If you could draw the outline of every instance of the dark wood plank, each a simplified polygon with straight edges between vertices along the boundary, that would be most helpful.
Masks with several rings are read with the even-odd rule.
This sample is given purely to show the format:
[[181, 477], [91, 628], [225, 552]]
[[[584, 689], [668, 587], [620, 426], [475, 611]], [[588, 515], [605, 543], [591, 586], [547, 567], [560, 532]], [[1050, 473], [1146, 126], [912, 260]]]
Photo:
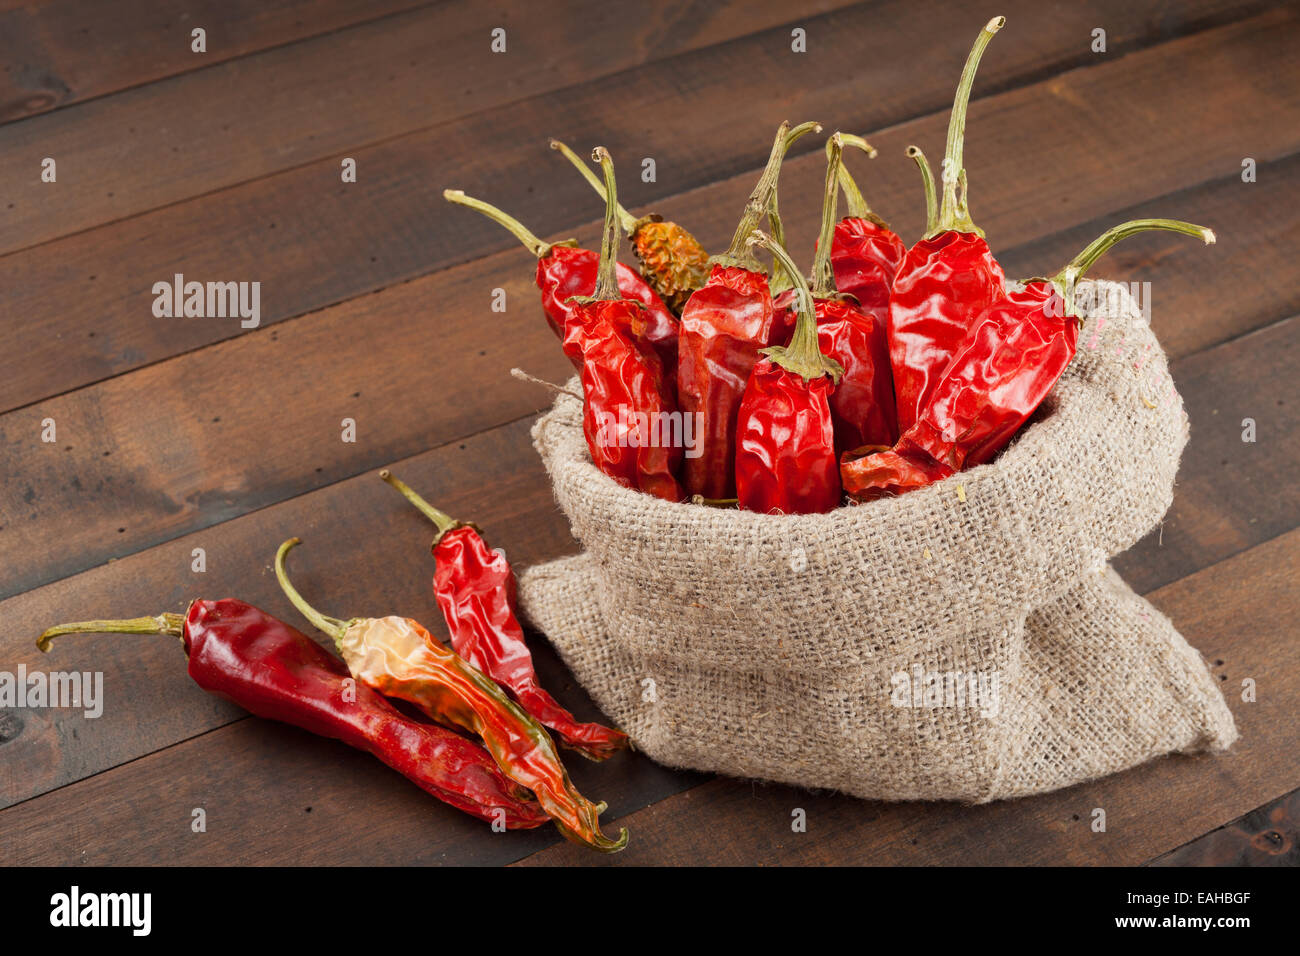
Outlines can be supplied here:
[[[267, 325], [509, 246], [514, 241], [494, 226], [442, 202], [441, 188], [454, 184], [489, 197], [541, 231], [572, 228], [600, 214], [595, 197], [566, 164], [544, 147], [547, 135], [559, 135], [579, 146], [604, 141], [621, 161], [649, 154], [657, 158], [659, 182], [645, 185], [624, 172], [622, 190], [628, 204], [651, 203], [688, 224], [715, 249], [729, 239], [737, 209], [752, 182], [751, 167], [765, 155], [771, 130], [782, 117], [813, 115], [850, 130], [892, 127], [921, 110], [934, 114], [879, 136], [883, 157], [868, 167], [854, 162], [874, 202], [910, 238], [920, 226], [916, 172], [900, 151], [914, 137], [933, 151], [941, 149], [951, 89], [971, 31], [936, 30], [933, 5], [904, 3], [832, 13], [826, 50], [810, 64], [771, 49], [779, 30], [529, 100], [356, 152], [361, 174], [357, 184], [341, 184], [337, 157], [0, 258], [0, 281], [22, 321], [0, 325], [0, 350], [31, 357], [0, 382], [0, 411], [29, 403], [241, 333], [236, 321], [155, 319], [152, 285], [179, 272], [202, 281], [237, 279], [263, 282], [262, 322]], [[1172, 189], [1231, 174], [1245, 142], [1282, 153], [1294, 145], [1288, 114], [1300, 125], [1300, 108], [1242, 114], [1225, 90], [1248, 82], [1259, 64], [1239, 55], [1201, 61], [1196, 49], [1173, 57], [1154, 51], [1134, 62], [1079, 52], [1093, 15], [1026, 4], [990, 54], [979, 81], [980, 94], [1084, 57], [1107, 79], [1098, 86], [1085, 71], [1061, 79], [1073, 100], [1107, 102], [1121, 115], [1155, 109], [1180, 119], [1107, 146], [1108, 167], [1087, 151], [1071, 153], [1049, 168], [1035, 160], [1091, 113], [1063, 108], [1054, 83], [1038, 84], [1026, 98], [1001, 99], [971, 131], [976, 211], [1002, 249]], [[793, 235], [804, 240], [814, 234], [821, 164], [812, 156], [787, 170], [787, 210]], [[1113, 45], [1151, 43], [1170, 26], [1144, 6], [1116, 2], [1103, 10]], [[760, 60], [769, 67], [747, 86], [752, 110], [729, 110], [735, 73]], [[1092, 209], [1056, 208], [1057, 197], [1074, 195], [1076, 180], [1087, 188]], [[1216, 8], [1195, 5], [1174, 17], [1209, 16]], [[923, 50], [928, 63], [948, 63], [949, 70], [913, 68]], [[1024, 183], [1032, 183], [1039, 208], [1026, 208]], [[1180, 152], [1197, 159], [1192, 168], [1167, 162]], [[1205, 86], [1188, 87], [1180, 69], [1203, 77]], [[691, 192], [723, 175], [731, 185]], [[1294, 204], [1260, 204], [1286, 217]], [[795, 86], [808, 90], [793, 104], [786, 91]], [[1060, 119], [1040, 132], [1044, 114]], [[1142, 62], [1140, 83], [1126, 78]], [[1263, 170], [1257, 192], [1272, 182]], [[854, 55], [869, 65], [850, 70]]]
[[[55, 0], [51, 2], [12, 4], [0, 8], [0, 123], [9, 122], [329, 32], [427, 4], [428, 0], [191, 0], [182, 10], [169, 0], [118, 0], [112, 3], [87, 3], [76, 0]], [[207, 54], [191, 52], [191, 30], [200, 26], [207, 31]]]
[[[31, 170], [31, 176], [7, 176], [0, 190], [0, 252], [6, 252], [331, 156], [335, 183], [343, 152], [566, 86], [781, 23], [790, 13], [775, 0], [748, 0], [725, 17], [695, 15], [709, 5], [687, 0], [645, 8], [651, 15], [628, 16], [614, 4], [580, 0], [568, 6], [565, 17], [540, 4], [518, 4], [504, 10], [462, 0], [446, 1], [122, 92], [0, 128], [0, 166]], [[39, 163], [47, 155], [60, 163], [58, 184], [41, 183]], [[507, 53], [491, 52], [491, 29], [507, 29]], [[809, 14], [840, 5], [845, 0], [818, 0]]]
[[[326, 612], [347, 615], [394, 611], [430, 619], [425, 523], [370, 472], [135, 554], [0, 602], [0, 659], [34, 669], [102, 670], [110, 698], [151, 716], [124, 731], [125, 720], [112, 716], [89, 721], [74, 713], [58, 711], [17, 713], [26, 725], [2, 745], [0, 766], [13, 770], [0, 792], [0, 806], [21, 801], [205, 732], [236, 718], [240, 712], [205, 695], [180, 675], [181, 661], [172, 643], [124, 638], [69, 640], [52, 656], [40, 656], [31, 641], [55, 619], [130, 616], [184, 607], [193, 597], [235, 595], [296, 621], [267, 567], [276, 544], [297, 533], [307, 542], [294, 558], [303, 591], [320, 596]], [[401, 462], [399, 472], [450, 513], [478, 520], [494, 543], [505, 548], [520, 568], [571, 551], [574, 546], [527, 436], [528, 418]], [[1259, 504], [1247, 496], [1227, 496], [1188, 511], [1183, 534], [1202, 543], [1190, 564], [1175, 548], [1149, 547], [1143, 561], [1120, 561], [1140, 591], [1144, 573], [1151, 581], [1170, 578], [1168, 568], [1198, 571], [1241, 549], [1241, 539], [1232, 535], [1211, 546], [1223, 527], [1248, 526], [1259, 543], [1300, 524], [1300, 508], [1275, 509], [1251, 526]], [[1213, 386], [1222, 399], [1246, 404], [1274, 396], [1273, 376], [1258, 371], [1300, 321], [1290, 326], [1221, 346], [1205, 354], [1221, 371]], [[1206, 432], [1193, 408], [1193, 442], [1183, 464], [1176, 506], [1185, 492], [1212, 486], [1222, 472], [1215, 457], [1197, 452]], [[1243, 457], [1239, 477], [1250, 487], [1263, 487], [1276, 467], [1300, 468], [1300, 446], [1276, 444], [1270, 456]], [[543, 677], [585, 713], [592, 713], [580, 689], [549, 652], [543, 654]], [[209, 569], [204, 575], [189, 572], [194, 547], [206, 548]], [[1181, 363], [1174, 364], [1174, 379], [1182, 383]]]
[[[1300, 529], [1155, 592], [1150, 598], [1215, 665], [1242, 737], [1226, 756], [1166, 757], [1127, 772], [1039, 797], [972, 807], [949, 804], [887, 804], [719, 778], [630, 815], [623, 822], [634, 835], [629, 848], [614, 861], [595, 859], [556, 845], [525, 860], [528, 865], [603, 864], [683, 865], [701, 862], [701, 845], [708, 845], [708, 862], [721, 865], [810, 864], [934, 865], [1139, 864], [1189, 840], [1300, 783], [1300, 770], [1292, 758], [1300, 744], [1294, 713], [1300, 704], [1300, 646], [1293, 640], [1297, 600], [1294, 583], [1300, 571]], [[1244, 677], [1256, 678], [1262, 691], [1258, 703], [1242, 703], [1239, 682]], [[807, 833], [793, 834], [789, 824], [794, 807], [807, 811]], [[1107, 814], [1107, 832], [1092, 833], [1092, 811], [1100, 806]]]
[[1240, 818], [1152, 861], [1151, 866], [1300, 866], [1300, 790], [1294, 790], [1246, 814]]

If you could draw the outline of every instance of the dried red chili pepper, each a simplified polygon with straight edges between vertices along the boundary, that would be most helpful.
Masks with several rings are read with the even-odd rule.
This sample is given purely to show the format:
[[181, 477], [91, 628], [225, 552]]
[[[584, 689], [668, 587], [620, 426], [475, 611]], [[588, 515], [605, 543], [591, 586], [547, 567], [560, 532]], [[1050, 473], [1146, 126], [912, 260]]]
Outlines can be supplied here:
[[529, 714], [556, 733], [560, 743], [595, 761], [602, 761], [628, 746], [627, 735], [596, 723], [580, 723], [538, 684], [532, 658], [515, 612], [516, 578], [503, 552], [489, 548], [476, 528], [454, 519], [434, 507], [386, 469], [379, 474], [437, 526], [432, 551], [435, 561], [434, 594], [448, 627], [454, 651], [505, 688]]
[[1013, 288], [983, 312], [935, 388], [923, 413], [892, 450], [843, 461], [841, 472], [845, 491], [861, 500], [905, 492], [934, 482], [964, 468], [987, 462], [1009, 442], [1054, 386], [1076, 352], [1079, 323], [1073, 307], [1075, 283], [1099, 257], [1120, 240], [1145, 230], [1162, 229], [1200, 237], [1208, 244], [1216, 241], [1212, 230], [1175, 220], [1148, 219], [1129, 221], [1102, 234], [1054, 277], [1030, 279]]
[[[572, 298], [575, 314], [564, 344], [582, 357], [581, 372], [584, 432], [594, 464], [621, 484], [670, 501], [681, 501], [684, 495], [676, 476], [684, 451], [673, 388], [655, 351], [638, 346], [647, 313], [639, 302], [621, 297], [615, 277], [619, 235], [616, 212], [617, 198], [612, 159], [603, 147], [597, 147], [592, 157], [602, 165], [608, 199], [597, 284], [593, 296]], [[673, 435], [673, 422], [677, 422], [678, 434]]]
[[[890, 369], [885, 310], [864, 308], [852, 293], [836, 292], [838, 280], [834, 267], [841, 231], [848, 219], [836, 221], [837, 193], [842, 186], [842, 134], [836, 133], [828, 144], [828, 161], [821, 227], [813, 269], [813, 297], [815, 303], [818, 341], [822, 353], [836, 361], [844, 371], [829, 399], [837, 450], [847, 451], [865, 446], [891, 446], [898, 438], [892, 377]], [[861, 239], [852, 254], [863, 289], [878, 281], [887, 303], [887, 270], [881, 260], [869, 280], [865, 269], [870, 245], [878, 249], [889, 244], [885, 233], [869, 221], [856, 216], [851, 218], [876, 231], [870, 240], [855, 226], [854, 235]]]
[[353, 678], [387, 697], [405, 700], [437, 722], [478, 735], [504, 775], [533, 792], [541, 806], [566, 838], [604, 852], [620, 851], [628, 841], [626, 828], [612, 841], [600, 831], [598, 817], [606, 805], [590, 803], [574, 788], [546, 730], [507, 696], [495, 682], [440, 643], [417, 621], [396, 616], [342, 620], [322, 615], [304, 600], [288, 579], [284, 564], [285, 554], [300, 542], [295, 538], [284, 542], [276, 553], [275, 568], [277, 579], [289, 600], [315, 627], [332, 637]]
[[61, 625], [44, 631], [37, 645], [48, 653], [50, 639], [65, 633], [164, 634], [179, 638], [188, 657], [188, 674], [205, 690], [220, 695], [257, 716], [286, 723], [370, 753], [437, 798], [476, 817], [514, 829], [538, 827], [549, 819], [526, 788], [504, 777], [486, 750], [454, 732], [404, 716], [376, 691], [352, 681], [344, 664], [296, 629], [243, 602], [194, 600], [184, 615], [171, 613], [125, 620], [100, 620]]
[[888, 331], [900, 433], [906, 431], [916, 421], [937, 381], [981, 312], [1004, 294], [1005, 278], [980, 230], [971, 220], [966, 203], [965, 171], [962, 167], [965, 120], [970, 92], [981, 55], [993, 35], [1005, 24], [1005, 18], [995, 17], [981, 31], [966, 62], [952, 107], [943, 172], [943, 198], [938, 224], [907, 252], [895, 277], [891, 296]]
[[[887, 223], [871, 210], [856, 183], [841, 160], [839, 167], [839, 184], [845, 196], [848, 215], [835, 224], [830, 247], [830, 261], [833, 271], [835, 287], [839, 292], [854, 296], [863, 311], [883, 323], [887, 321], [893, 281], [907, 252], [905, 244], [889, 227]], [[839, 133], [842, 143], [862, 150], [870, 156], [876, 155], [876, 150], [860, 137]], [[832, 145], [828, 139], [827, 152], [829, 162]]]
[[[453, 203], [474, 209], [505, 228], [538, 258], [536, 283], [542, 294], [542, 305], [549, 324], [563, 343], [567, 343], [574, 320], [572, 300], [575, 296], [591, 296], [596, 286], [599, 256], [596, 252], [576, 247], [576, 240], [565, 240], [555, 243], [544, 242], [516, 220], [496, 207], [467, 195], [459, 190], [444, 190], [444, 198]], [[639, 329], [643, 340], [675, 371], [678, 329], [677, 319], [640, 275], [628, 266], [617, 263], [617, 286], [624, 297], [641, 303], [646, 309]], [[574, 346], [565, 344], [565, 353], [576, 368], [581, 368], [581, 358]]]
[[735, 498], [736, 415], [751, 372], [759, 357], [758, 350], [774, 343], [774, 311], [768, 278], [746, 241], [768, 210], [786, 150], [804, 133], [821, 130], [817, 123], [805, 123], [793, 128], [784, 122], [777, 132], [765, 170], [751, 194], [727, 253], [712, 258], [713, 268], [705, 285], [693, 294], [683, 310], [679, 343], [678, 385], [681, 413], [701, 423], [699, 456], [685, 459], [684, 483], [689, 494], [711, 499]]
[[[798, 316], [790, 346], [768, 346], [751, 373], [739, 407], [735, 467], [739, 508], [750, 511], [791, 514], [823, 513], [838, 507], [842, 497], [829, 398], [843, 371], [839, 363], [823, 354], [818, 343], [815, 307], [810, 289], [784, 250], [771, 238], [756, 230], [751, 241], [772, 253], [796, 281], [795, 298]], [[834, 185], [833, 170], [828, 178]]]
[[[674, 313], [679, 314], [692, 293], [704, 284], [709, 274], [708, 254], [694, 236], [682, 226], [653, 214], [635, 218], [619, 204], [617, 211], [621, 224], [639, 260], [643, 277]], [[603, 184], [583, 161], [559, 140], [550, 139], [551, 148], [558, 151], [578, 169], [601, 197], [606, 198]]]

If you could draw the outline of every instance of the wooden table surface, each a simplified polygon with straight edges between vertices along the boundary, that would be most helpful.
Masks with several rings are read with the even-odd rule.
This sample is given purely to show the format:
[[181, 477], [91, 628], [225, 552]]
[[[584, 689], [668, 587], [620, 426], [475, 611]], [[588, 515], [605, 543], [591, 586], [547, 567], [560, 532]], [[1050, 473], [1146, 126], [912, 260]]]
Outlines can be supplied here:
[[[1006, 0], [984, 10], [915, 0], [809, 3], [801, 14], [784, 2], [495, 4], [369, 0], [0, 2], [0, 448], [0, 669], [102, 671], [107, 702], [98, 720], [70, 710], [0, 709], [0, 864], [257, 863], [872, 863], [1297, 863], [1300, 652], [1296, 634], [1300, 522], [1297, 362], [1300, 298], [1300, 13], [1294, 3], [1098, 0], [1083, 5]], [[920, 191], [907, 143], [941, 157], [949, 104], [968, 45], [992, 13], [1009, 19], [984, 58], [971, 108], [966, 157], [973, 210], [1010, 275], [1043, 274], [1118, 220], [1156, 214], [1207, 223], [1219, 233], [1214, 248], [1162, 233], [1132, 241], [1107, 257], [1096, 274], [1150, 284], [1154, 322], [1193, 423], [1173, 506], [1162, 527], [1115, 562], [1128, 581], [1171, 618], [1220, 679], [1242, 737], [1226, 756], [1174, 757], [1046, 796], [991, 805], [888, 804], [669, 770], [636, 755], [572, 767], [577, 784], [633, 832], [629, 850], [608, 860], [564, 844], [551, 829], [500, 835], [438, 803], [362, 753], [248, 715], [194, 686], [174, 640], [123, 636], [70, 639], [42, 658], [32, 638], [54, 621], [179, 611], [193, 598], [236, 596], [295, 621], [268, 568], [279, 541], [300, 534], [295, 580], [329, 614], [403, 613], [431, 621], [429, 527], [374, 475], [388, 465], [451, 513], [472, 518], [522, 567], [575, 550], [527, 434], [547, 394], [508, 375], [512, 365], [555, 381], [568, 370], [536, 303], [532, 258], [501, 229], [441, 200], [447, 186], [484, 196], [546, 234], [596, 241], [600, 201], [546, 143], [605, 144], [620, 162], [623, 202], [685, 222], [713, 250], [725, 245], [778, 122], [810, 120], [869, 136], [881, 157], [848, 159], [871, 201], [909, 242], [921, 229]], [[189, 280], [261, 282], [261, 326], [220, 318], [155, 318], [152, 287], [180, 272]], [[796, 251], [812, 247], [824, 161], [819, 143], [804, 141], [785, 164], [781, 204]], [[582, 717], [598, 714], [540, 637], [534, 640], [543, 680]], [[629, 171], [653, 157], [657, 180], [642, 183]], [[791, 833], [791, 808], [807, 810], [808, 833]], [[1090, 830], [1095, 807], [1107, 810], [1106, 833]], [[191, 52], [193, 28], [206, 30], [206, 53]], [[791, 51], [793, 29], [806, 30], [807, 53]], [[356, 160], [356, 183], [340, 181], [344, 158]], [[506, 29], [506, 52], [490, 51], [495, 27]], [[193, 809], [206, 810], [206, 833], [191, 830]], [[41, 181], [44, 158], [56, 160], [56, 182]], [[506, 290], [507, 311], [491, 311], [495, 288]]]

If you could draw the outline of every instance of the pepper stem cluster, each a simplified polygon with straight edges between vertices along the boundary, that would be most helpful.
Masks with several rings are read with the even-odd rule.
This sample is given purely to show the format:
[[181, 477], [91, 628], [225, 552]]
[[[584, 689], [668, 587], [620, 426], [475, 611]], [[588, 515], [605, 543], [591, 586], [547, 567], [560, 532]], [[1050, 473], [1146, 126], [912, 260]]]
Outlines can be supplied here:
[[760, 350], [772, 363], [800, 376], [807, 382], [824, 375], [828, 376], [837, 384], [845, 371], [840, 363], [822, 353], [818, 341], [814, 300], [809, 285], [785, 250], [765, 233], [755, 229], [749, 240], [749, 244], [761, 246], [774, 256], [795, 279], [795, 300], [792, 306], [797, 312], [796, 325], [789, 346], [773, 346]]
[[611, 155], [602, 145], [593, 150], [592, 161], [602, 167], [606, 208], [595, 290], [591, 296], [574, 296], [568, 300], [583, 305], [605, 301], [617, 301], [623, 298], [619, 289], [617, 275], [619, 243], [620, 239], [617, 196], [614, 169]]
[[963, 149], [967, 109], [975, 75], [983, 52], [994, 35], [1005, 25], [1005, 17], [998, 16], [990, 20], [981, 31], [969, 54], [957, 89], [951, 114], [942, 173], [943, 195], [937, 230], [927, 234], [927, 238], [942, 231], [958, 231], [983, 236], [983, 232], [971, 221], [966, 202], [966, 192], [964, 184]]
[[[550, 148], [559, 152], [574, 165], [597, 193], [608, 203], [608, 196], [605, 184], [577, 154], [561, 141], [553, 138], [549, 140]], [[616, 202], [615, 210], [625, 234], [630, 238], [635, 234], [642, 221], [632, 215], [621, 204]]]
[[442, 193], [447, 201], [473, 209], [505, 228], [538, 258], [545, 258], [555, 246], [566, 246], [573, 247], [577, 245], [576, 239], [567, 239], [552, 243], [547, 243], [539, 238], [518, 221], [493, 205], [469, 196], [460, 190], [447, 189]]
[[810, 132], [820, 132], [822, 126], [814, 122], [806, 122], [792, 128], [787, 120], [778, 129], [765, 169], [750, 195], [730, 245], [726, 253], [711, 257], [710, 263], [726, 266], [736, 266], [758, 272], [761, 268], [748, 240], [762, 219], [769, 214], [777, 187], [782, 162], [787, 151], [800, 137]]
[[183, 634], [184, 615], [173, 613], [163, 613], [155, 616], [113, 620], [97, 620], [64, 624], [49, 628], [42, 633], [37, 640], [37, 646], [42, 652], [49, 653], [50, 643], [54, 637], [71, 633], [106, 633], [168, 635], [180, 638]]
[[[845, 164], [841, 160], [838, 174], [839, 186], [844, 195], [848, 217], [864, 219], [884, 228], [888, 228], [888, 224], [871, 210], [863, 194]], [[841, 147], [852, 146], [864, 152], [870, 158], [875, 158], [878, 154], [878, 150], [860, 136], [838, 132], [836, 136], [840, 137]], [[827, 161], [831, 161], [832, 137], [827, 140], [826, 147]]]

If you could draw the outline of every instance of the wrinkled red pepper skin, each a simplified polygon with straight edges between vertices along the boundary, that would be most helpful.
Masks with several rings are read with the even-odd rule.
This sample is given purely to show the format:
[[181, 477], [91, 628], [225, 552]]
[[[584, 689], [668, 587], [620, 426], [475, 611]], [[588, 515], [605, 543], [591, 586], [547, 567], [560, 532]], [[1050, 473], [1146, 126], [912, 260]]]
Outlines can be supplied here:
[[580, 723], [537, 683], [535, 671], [516, 612], [516, 579], [504, 553], [490, 548], [475, 529], [461, 524], [442, 535], [432, 551], [437, 564], [434, 580], [435, 599], [446, 620], [455, 652], [504, 687], [529, 714], [554, 731], [563, 744], [594, 760], [604, 760], [629, 744], [625, 734], [596, 723]]
[[[676, 411], [672, 391], [656, 352], [637, 346], [637, 330], [644, 311], [631, 301], [613, 299], [579, 304], [565, 342], [566, 349], [575, 348], [581, 356], [584, 434], [594, 463], [601, 471], [625, 486], [674, 502], [683, 500], [684, 492], [676, 477], [684, 452], [681, 442], [653, 442], [653, 435], [638, 436], [634, 416], [643, 414], [651, 427]], [[642, 445], [640, 437], [651, 439]]]
[[[550, 820], [537, 802], [523, 799], [529, 791], [504, 777], [486, 750], [454, 732], [404, 716], [377, 692], [353, 680], [342, 661], [293, 628], [240, 600], [193, 601], [185, 617], [181, 638], [189, 657], [188, 672], [195, 682], [260, 717], [283, 722], [370, 753], [432, 795], [466, 813], [491, 822], [500, 816], [507, 829], [534, 828]], [[344, 700], [345, 687], [353, 700]]]
[[[542, 304], [548, 323], [560, 338], [566, 355], [576, 368], [581, 368], [582, 357], [576, 341], [569, 334], [574, 321], [576, 304], [569, 301], [572, 297], [591, 297], [596, 289], [599, 256], [595, 251], [556, 244], [547, 255], [538, 259], [536, 283], [542, 295]], [[639, 339], [651, 346], [671, 379], [676, 370], [677, 356], [678, 321], [638, 272], [621, 263], [617, 263], [618, 288], [624, 298], [634, 300], [645, 306]]]
[[738, 413], [736, 461], [735, 465], [737, 494], [740, 509], [762, 513], [803, 514], [828, 512], [839, 506], [842, 495], [829, 399], [835, 384], [826, 376], [808, 381], [764, 358], [757, 363], [750, 377]]
[[899, 432], [905, 434], [919, 418], [931, 394], [948, 365], [966, 339], [977, 317], [1005, 292], [1005, 277], [984, 239], [976, 234], [946, 230], [931, 238], [921, 240], [908, 251], [894, 280], [889, 312], [888, 336]]
[[831, 262], [837, 291], [854, 296], [863, 312], [883, 323], [887, 321], [894, 281], [907, 252], [907, 247], [893, 231], [884, 226], [861, 217], [845, 217], [838, 222], [834, 231], [831, 252]]
[[702, 443], [699, 456], [685, 459], [683, 477], [686, 493], [712, 499], [735, 497], [736, 418], [748, 379], [759, 358], [759, 349], [771, 345], [775, 312], [766, 275], [740, 267], [715, 265], [706, 284], [692, 295], [683, 310], [680, 328], [677, 384], [682, 415], [700, 414], [701, 427], [696, 434]]
[[925, 410], [892, 451], [845, 463], [842, 472], [846, 491], [859, 499], [900, 493], [990, 460], [1005, 447], [1050, 392], [1077, 351], [1078, 319], [1065, 315], [1064, 301], [1051, 282], [1037, 280], [1008, 292], [980, 314], [965, 342], [934, 389]]
[[[838, 361], [845, 371], [831, 395], [830, 404], [835, 430], [835, 446], [841, 453], [867, 446], [892, 446], [898, 438], [895, 402], [885, 320], [866, 313], [848, 299], [815, 299], [819, 347], [823, 354]], [[789, 344], [797, 314], [792, 308], [793, 292], [784, 292], [775, 300], [777, 315], [774, 326], [780, 329], [781, 341], [772, 344]]]
[[834, 425], [837, 450], [847, 451], [867, 445], [892, 445], [898, 438], [894, 390], [890, 366], [885, 319], [865, 312], [849, 301], [834, 299], [820, 299], [815, 302], [819, 346], [822, 353], [838, 362], [845, 371], [830, 397], [830, 407]]

